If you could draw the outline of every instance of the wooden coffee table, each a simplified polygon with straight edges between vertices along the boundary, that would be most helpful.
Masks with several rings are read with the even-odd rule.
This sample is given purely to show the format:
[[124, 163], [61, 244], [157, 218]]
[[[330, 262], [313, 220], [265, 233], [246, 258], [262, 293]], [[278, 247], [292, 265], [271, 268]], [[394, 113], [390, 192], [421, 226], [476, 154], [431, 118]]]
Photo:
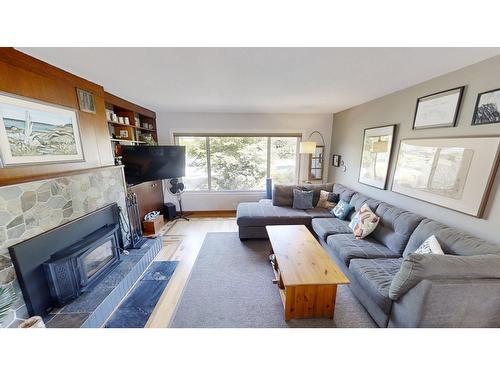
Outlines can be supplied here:
[[277, 226], [265, 226], [272, 245], [273, 253], [270, 257], [275, 275], [274, 282], [278, 285], [285, 312], [285, 321], [295, 318], [326, 318], [333, 319], [337, 288], [338, 284], [348, 284], [349, 280], [335, 264], [323, 248], [304, 225], [275, 225]]

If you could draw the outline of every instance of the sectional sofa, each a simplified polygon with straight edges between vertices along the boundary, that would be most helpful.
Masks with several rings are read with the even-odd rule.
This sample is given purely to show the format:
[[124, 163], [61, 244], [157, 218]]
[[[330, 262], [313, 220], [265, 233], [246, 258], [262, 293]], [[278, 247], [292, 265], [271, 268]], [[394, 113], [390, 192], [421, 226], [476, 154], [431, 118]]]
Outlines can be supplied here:
[[[237, 213], [240, 240], [267, 238], [266, 225], [306, 225], [351, 281], [351, 289], [379, 327], [500, 327], [500, 247], [435, 221], [401, 209], [381, 201], [375, 200], [339, 184], [304, 185], [314, 191], [313, 205], [317, 204], [320, 190], [332, 191], [356, 208], [345, 221], [333, 217], [328, 210], [319, 208], [300, 210], [292, 209], [294, 185], [276, 185], [273, 190], [273, 199], [239, 204]], [[348, 225], [353, 214], [365, 203], [381, 218], [375, 231], [364, 239], [356, 239]], [[431, 235], [435, 235], [446, 255], [421, 255], [412, 253]]]

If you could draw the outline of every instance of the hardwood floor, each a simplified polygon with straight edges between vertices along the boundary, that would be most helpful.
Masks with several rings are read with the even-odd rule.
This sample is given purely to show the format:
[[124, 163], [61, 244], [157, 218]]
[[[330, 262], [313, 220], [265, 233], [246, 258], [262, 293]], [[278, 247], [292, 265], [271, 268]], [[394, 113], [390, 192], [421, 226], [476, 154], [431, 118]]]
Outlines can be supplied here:
[[177, 221], [174, 223], [167, 223], [160, 232], [163, 242], [163, 248], [154, 260], [164, 260], [180, 261], [173, 275], [148, 321], [145, 328], [163, 328], [168, 327], [174, 313], [190, 274], [193, 266], [205, 237], [208, 232], [238, 232], [235, 216], [231, 217], [215, 217], [201, 217], [194, 215], [190, 217], [190, 221]]

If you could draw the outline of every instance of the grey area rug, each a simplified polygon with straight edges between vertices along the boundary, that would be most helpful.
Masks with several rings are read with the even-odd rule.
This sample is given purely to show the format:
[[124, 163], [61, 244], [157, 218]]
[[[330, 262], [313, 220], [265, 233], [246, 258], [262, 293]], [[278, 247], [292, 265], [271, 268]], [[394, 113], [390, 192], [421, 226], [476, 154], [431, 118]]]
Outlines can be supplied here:
[[295, 319], [288, 322], [284, 322], [284, 311], [277, 286], [272, 283], [273, 273], [268, 258], [271, 246], [268, 240], [248, 240], [241, 243], [237, 233], [214, 233], [207, 234], [170, 326], [174, 328], [284, 328], [288, 327], [307, 328], [323, 328], [336, 327], [340, 328], [377, 327], [363, 307], [352, 294], [347, 286], [339, 286], [338, 288], [334, 319]]

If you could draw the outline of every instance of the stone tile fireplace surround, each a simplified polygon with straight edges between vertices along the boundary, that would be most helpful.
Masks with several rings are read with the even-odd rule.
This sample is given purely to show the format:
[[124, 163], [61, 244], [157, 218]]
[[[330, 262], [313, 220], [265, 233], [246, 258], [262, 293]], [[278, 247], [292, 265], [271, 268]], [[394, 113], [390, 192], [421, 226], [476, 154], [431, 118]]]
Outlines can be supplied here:
[[30, 238], [94, 211], [111, 203], [115, 202], [126, 212], [125, 200], [126, 190], [124, 183], [122, 167], [110, 167], [79, 174], [31, 182], [8, 186], [0, 187], [0, 284], [13, 284], [17, 293], [18, 298], [13, 308], [3, 320], [1, 327], [16, 326], [23, 319], [27, 318], [27, 311], [8, 252], [8, 247], [12, 245]]

